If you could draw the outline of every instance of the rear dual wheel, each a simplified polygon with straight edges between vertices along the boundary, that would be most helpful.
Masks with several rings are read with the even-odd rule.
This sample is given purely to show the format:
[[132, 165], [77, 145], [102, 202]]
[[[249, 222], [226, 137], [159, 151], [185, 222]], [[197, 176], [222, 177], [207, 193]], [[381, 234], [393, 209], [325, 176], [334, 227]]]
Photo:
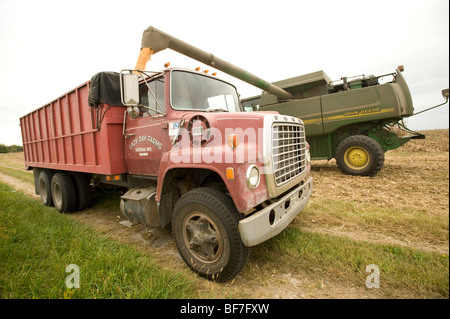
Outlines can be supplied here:
[[75, 192], [75, 188], [73, 183], [69, 175], [65, 173], [59, 172], [54, 175], [52, 179], [51, 186], [51, 191], [52, 195], [53, 203], [55, 207], [60, 213], [64, 213], [71, 212], [75, 210], [76, 201]]
[[45, 206], [53, 206], [53, 200], [51, 194], [51, 182], [53, 174], [49, 171], [44, 170], [42, 171], [41, 171], [38, 177], [38, 182], [39, 192], [41, 200]]
[[70, 175], [64, 172], [58, 172], [54, 174], [50, 171], [44, 170], [39, 174], [38, 181], [39, 190], [42, 202], [47, 206], [51, 206], [54, 205], [57, 210], [62, 213], [72, 212], [78, 210], [82, 210], [88, 207], [90, 202], [90, 196], [89, 183], [84, 174], [75, 173]]

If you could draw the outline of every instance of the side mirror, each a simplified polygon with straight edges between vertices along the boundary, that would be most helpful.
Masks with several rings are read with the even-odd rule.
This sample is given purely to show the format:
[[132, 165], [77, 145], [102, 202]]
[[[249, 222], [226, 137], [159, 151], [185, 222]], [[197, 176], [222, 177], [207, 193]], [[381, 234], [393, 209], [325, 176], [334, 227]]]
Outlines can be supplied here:
[[442, 96], [445, 98], [443, 99], [448, 99], [449, 97], [449, 88], [442, 90]]
[[134, 73], [122, 73], [128, 70], [124, 70], [120, 73], [121, 95], [122, 103], [126, 106], [137, 106], [139, 103], [139, 82], [138, 75]]

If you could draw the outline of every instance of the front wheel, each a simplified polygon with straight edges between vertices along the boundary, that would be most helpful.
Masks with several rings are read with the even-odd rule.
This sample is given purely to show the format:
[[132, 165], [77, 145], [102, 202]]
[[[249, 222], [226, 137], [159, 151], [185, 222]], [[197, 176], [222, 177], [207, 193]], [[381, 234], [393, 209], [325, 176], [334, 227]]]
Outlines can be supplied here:
[[211, 188], [199, 188], [190, 191], [181, 197], [175, 205], [172, 221], [172, 230], [177, 248], [184, 261], [193, 271], [206, 278], [220, 282], [230, 280], [240, 272], [245, 265], [249, 256], [250, 249], [242, 243], [238, 229], [239, 215], [230, 197], [223, 193]]
[[339, 145], [336, 151], [336, 163], [343, 173], [351, 175], [368, 176], [374, 176], [380, 171], [384, 163], [384, 152], [381, 146], [373, 139], [367, 136], [361, 135], [354, 135], [343, 140]]

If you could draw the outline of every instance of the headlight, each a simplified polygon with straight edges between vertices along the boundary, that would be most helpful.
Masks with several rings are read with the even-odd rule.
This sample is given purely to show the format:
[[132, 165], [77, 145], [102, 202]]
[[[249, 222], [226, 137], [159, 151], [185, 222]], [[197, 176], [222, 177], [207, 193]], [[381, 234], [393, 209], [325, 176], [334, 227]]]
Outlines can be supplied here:
[[259, 170], [256, 165], [253, 164], [248, 167], [246, 175], [247, 186], [252, 189], [256, 188], [259, 184], [260, 180], [260, 175]]
[[307, 148], [306, 152], [305, 156], [306, 154], [306, 161], [309, 165], [311, 163], [311, 159], [310, 152]]

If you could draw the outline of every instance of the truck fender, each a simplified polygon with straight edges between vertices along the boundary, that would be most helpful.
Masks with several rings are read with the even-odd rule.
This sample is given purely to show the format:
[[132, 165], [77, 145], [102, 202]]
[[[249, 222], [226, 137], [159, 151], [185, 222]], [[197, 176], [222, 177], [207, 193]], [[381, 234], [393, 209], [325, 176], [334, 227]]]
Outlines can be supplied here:
[[[157, 187], [155, 199], [158, 204], [159, 217], [161, 226], [163, 228], [171, 222], [173, 210], [178, 199], [186, 192], [196, 187], [199, 187], [204, 182], [206, 178], [212, 174], [216, 175], [216, 178], [228, 188], [227, 184], [224, 179], [215, 167], [193, 166], [190, 164], [177, 164], [175, 165], [168, 165], [164, 168], [160, 167], [160, 172], [158, 180], [163, 182], [157, 184]], [[184, 181], [183, 185], [177, 182], [177, 178], [181, 175], [186, 175], [186, 174], [194, 177]]]

